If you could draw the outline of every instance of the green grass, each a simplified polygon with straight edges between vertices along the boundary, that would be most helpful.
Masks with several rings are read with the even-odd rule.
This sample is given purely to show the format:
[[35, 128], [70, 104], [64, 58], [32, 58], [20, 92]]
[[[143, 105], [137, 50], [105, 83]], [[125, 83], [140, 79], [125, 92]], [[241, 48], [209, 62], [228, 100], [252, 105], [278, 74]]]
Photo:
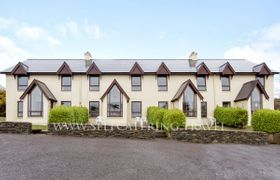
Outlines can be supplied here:
[[0, 117], [0, 122], [5, 121], [5, 117]]
[[40, 129], [43, 130], [47, 130], [47, 128], [48, 130], [47, 125], [32, 125], [32, 130], [36, 130]]

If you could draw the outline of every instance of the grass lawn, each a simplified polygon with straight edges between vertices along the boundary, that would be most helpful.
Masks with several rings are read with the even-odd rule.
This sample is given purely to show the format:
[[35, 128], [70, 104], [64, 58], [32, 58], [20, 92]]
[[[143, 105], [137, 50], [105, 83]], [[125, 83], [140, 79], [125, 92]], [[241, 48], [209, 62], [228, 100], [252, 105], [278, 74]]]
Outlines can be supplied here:
[[40, 129], [44, 131], [48, 129], [47, 126], [48, 125], [32, 125], [32, 130], [36, 130]]

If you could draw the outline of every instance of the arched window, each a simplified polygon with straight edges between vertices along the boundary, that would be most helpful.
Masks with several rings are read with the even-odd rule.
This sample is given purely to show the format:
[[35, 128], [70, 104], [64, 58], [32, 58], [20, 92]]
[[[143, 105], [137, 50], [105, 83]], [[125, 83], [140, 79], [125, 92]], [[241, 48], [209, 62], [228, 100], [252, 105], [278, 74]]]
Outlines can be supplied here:
[[183, 97], [183, 110], [186, 116], [189, 117], [196, 117], [197, 115], [197, 97], [193, 90], [189, 85], [184, 92]]
[[252, 113], [259, 109], [262, 109], [262, 97], [260, 92], [258, 88], [256, 87], [253, 91], [251, 97], [251, 109]]
[[29, 116], [42, 116], [43, 114], [43, 94], [41, 90], [38, 86], [35, 86], [31, 92], [29, 96]]
[[116, 85], [114, 85], [112, 89], [111, 89], [107, 99], [108, 99], [108, 110], [107, 108], [108, 117], [122, 117], [123, 112], [122, 112], [123, 110], [122, 105], [123, 107], [122, 98], [122, 94]]

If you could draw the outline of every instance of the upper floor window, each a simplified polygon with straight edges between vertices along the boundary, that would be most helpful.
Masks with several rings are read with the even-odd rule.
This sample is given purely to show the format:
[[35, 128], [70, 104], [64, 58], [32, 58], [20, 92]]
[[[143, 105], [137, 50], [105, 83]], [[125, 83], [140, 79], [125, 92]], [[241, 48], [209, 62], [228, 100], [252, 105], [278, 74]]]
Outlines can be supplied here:
[[141, 76], [131, 76], [131, 85], [132, 91], [141, 91]]
[[71, 104], [71, 101], [61, 101], [61, 105], [66, 106], [71, 106], [72, 102]]
[[263, 76], [257, 76], [256, 79], [258, 79], [263, 86], [264, 88], [265, 84], [265, 77]]
[[161, 91], [167, 91], [168, 89], [167, 76], [158, 76], [158, 90]]
[[183, 95], [183, 111], [187, 117], [196, 117], [197, 115], [197, 99], [196, 95], [190, 86], [188, 86], [184, 92]]
[[95, 117], [99, 116], [99, 101], [90, 101], [89, 104], [89, 113], [90, 117]]
[[132, 117], [135, 117], [133, 118], [137, 117], [141, 117], [142, 111], [142, 105], [141, 101], [132, 101]]
[[197, 86], [199, 91], [206, 91], [206, 77], [204, 76], [198, 76], [197, 79]]
[[19, 117], [23, 117], [23, 101], [18, 101], [17, 104], [17, 116]]
[[107, 113], [108, 117], [122, 117], [123, 113], [123, 102], [122, 94], [116, 85], [114, 85], [109, 94], [107, 98], [108, 104], [107, 109]]
[[258, 88], [255, 88], [252, 93], [251, 98], [251, 111], [254, 112], [259, 109], [262, 109], [262, 97], [260, 92]]
[[28, 85], [28, 77], [26, 76], [18, 76], [18, 90], [20, 90], [21, 91], [26, 89]]
[[33, 90], [31, 92], [29, 96], [29, 116], [42, 116], [43, 114], [43, 94], [41, 90], [38, 86], [35, 86]]
[[71, 76], [62, 76], [61, 79], [61, 90], [64, 91], [71, 91], [72, 81]]
[[222, 91], [230, 91], [230, 77], [228, 76], [223, 76], [221, 77]]
[[231, 102], [229, 101], [224, 101], [223, 103], [222, 101], [222, 106], [225, 107], [231, 107]]
[[158, 107], [168, 109], [168, 101], [159, 101], [158, 103]]
[[99, 76], [90, 76], [89, 79], [89, 90], [92, 91], [99, 91], [100, 81]]

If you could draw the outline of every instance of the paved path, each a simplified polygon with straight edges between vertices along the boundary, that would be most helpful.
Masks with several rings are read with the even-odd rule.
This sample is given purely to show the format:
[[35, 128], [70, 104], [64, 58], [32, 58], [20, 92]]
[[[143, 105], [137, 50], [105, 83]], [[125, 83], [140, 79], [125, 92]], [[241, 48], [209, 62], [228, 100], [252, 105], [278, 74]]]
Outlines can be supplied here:
[[275, 145], [257, 146], [225, 144], [192, 144], [169, 140], [160, 139], [152, 140], [142, 140], [120, 139], [110, 138], [98, 139], [53, 136], [43, 135], [16, 135], [0, 134], [0, 180], [12, 179], [98, 179], [189, 179], [280, 179], [280, 145]]

